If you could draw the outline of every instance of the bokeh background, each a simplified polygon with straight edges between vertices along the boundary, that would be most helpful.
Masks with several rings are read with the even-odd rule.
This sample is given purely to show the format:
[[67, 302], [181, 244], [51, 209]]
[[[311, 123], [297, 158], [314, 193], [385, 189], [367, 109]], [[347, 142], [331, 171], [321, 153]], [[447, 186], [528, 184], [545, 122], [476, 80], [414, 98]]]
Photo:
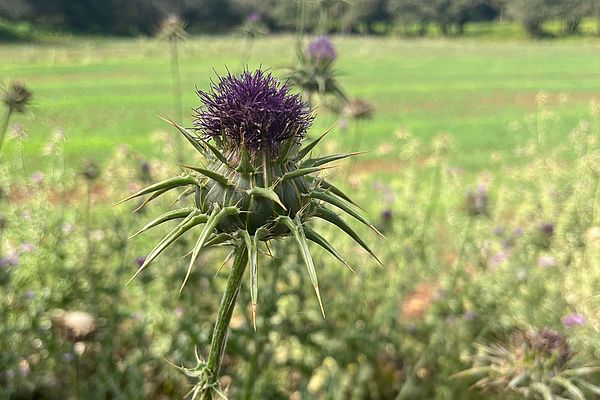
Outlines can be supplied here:
[[[207, 355], [213, 323], [230, 265], [217, 272], [228, 252], [217, 248], [203, 253], [183, 292], [179, 294], [193, 237], [180, 239], [130, 285], [124, 285], [170, 227], [160, 226], [133, 239], [128, 237], [170, 206], [178, 194], [153, 202], [133, 213], [141, 203], [110, 206], [138, 189], [181, 172], [177, 162], [195, 165], [201, 161], [161, 116], [192, 128], [194, 109], [201, 105], [196, 90], [207, 90], [217, 76], [262, 67], [283, 81], [290, 79], [317, 115], [309, 134], [313, 139], [334, 125], [319, 153], [369, 151], [327, 172], [328, 179], [352, 195], [387, 241], [357, 224], [351, 224], [384, 264], [382, 269], [365, 251], [327, 224], [315, 224], [356, 270], [354, 274], [316, 246], [314, 252], [327, 319], [323, 318], [296, 248], [282, 241], [260, 267], [258, 330], [252, 328], [249, 285], [243, 287], [233, 320], [221, 384], [231, 399], [563, 399], [593, 399], [600, 396], [599, 355], [600, 224], [597, 219], [600, 183], [600, 3], [595, 0], [293, 0], [77, 1], [3, 0], [0, 4], [1, 125], [5, 120], [0, 169], [0, 399], [167, 399], [184, 397], [194, 382], [175, 368]], [[324, 73], [338, 84], [343, 96], [328, 89], [310, 89], [309, 80], [318, 80], [306, 48], [316, 38], [330, 40], [337, 54]], [[14, 81], [24, 85], [33, 95], [21, 111], [10, 102]]]

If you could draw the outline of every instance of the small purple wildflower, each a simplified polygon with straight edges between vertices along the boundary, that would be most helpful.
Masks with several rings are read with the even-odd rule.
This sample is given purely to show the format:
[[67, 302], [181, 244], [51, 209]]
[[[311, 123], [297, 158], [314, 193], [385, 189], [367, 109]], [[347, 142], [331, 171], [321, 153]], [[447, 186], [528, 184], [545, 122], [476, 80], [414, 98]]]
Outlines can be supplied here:
[[392, 211], [389, 209], [385, 209], [381, 214], [382, 219], [386, 221], [388, 221], [392, 219], [393, 215]]
[[73, 228], [73, 224], [69, 222], [66, 222], [62, 224], [61, 229], [64, 234], [68, 234], [68, 233], [72, 232]]
[[24, 242], [20, 245], [20, 249], [21, 253], [26, 253], [31, 252], [35, 250], [35, 246], [33, 243], [29, 242]]
[[27, 290], [24, 295], [26, 299], [30, 300], [34, 298], [35, 296], [35, 292], [31, 290]]
[[135, 262], [138, 267], [141, 267], [144, 263], [146, 259], [146, 257], [142, 256], [137, 258], [136, 258]]
[[31, 181], [35, 184], [40, 184], [43, 182], [44, 178], [44, 174], [40, 172], [35, 172], [37, 173], [32, 174]]
[[499, 252], [492, 257], [492, 262], [495, 263], [500, 263], [506, 260], [507, 256], [508, 255], [504, 252]]
[[338, 126], [341, 129], [339, 130], [345, 131], [348, 127], [348, 121], [344, 119], [343, 119], [339, 121]]
[[556, 264], [556, 259], [553, 257], [546, 256], [544, 257], [539, 257], [537, 265], [540, 267], [548, 267], [555, 266]]
[[177, 318], [182, 318], [184, 315], [184, 309], [180, 306], [179, 306], [175, 308], [174, 312]]
[[577, 325], [581, 326], [585, 325], [585, 319], [582, 315], [575, 313], [573, 313], [562, 318], [562, 322], [565, 327], [571, 327]]
[[4, 258], [0, 260], [0, 268], [7, 268], [13, 266], [15, 266], [19, 264], [19, 255], [17, 252], [13, 252]]
[[501, 225], [497, 225], [499, 226], [495, 226], [492, 231], [494, 235], [499, 236], [503, 235], [505, 231], [505, 227]]
[[553, 236], [555, 228], [554, 224], [550, 223], [544, 223], [539, 226], [539, 230], [543, 235], [548, 236], [548, 237]]
[[516, 227], [514, 230], [514, 235], [518, 237], [522, 236], [524, 233], [524, 229], [521, 227]]
[[314, 59], [318, 62], [325, 62], [332, 61], [336, 59], [337, 55], [335, 48], [328, 37], [320, 36], [309, 43], [306, 50], [307, 57]]
[[149, 162], [145, 161], [143, 162], [142, 162], [140, 167], [143, 174], [146, 175], [150, 174], [150, 166]]
[[473, 321], [477, 318], [477, 314], [476, 312], [471, 310], [468, 310], [464, 312], [463, 317], [466, 321]]
[[253, 72], [246, 70], [238, 76], [230, 75], [219, 77], [218, 83], [212, 83], [210, 91], [206, 92], [200, 91], [196, 92], [204, 105], [196, 109], [194, 127], [204, 139], [214, 138], [222, 140], [234, 151], [239, 151], [242, 144], [252, 153], [265, 151], [276, 154], [280, 145], [293, 138], [300, 141], [311, 125], [314, 118], [299, 94], [291, 94], [289, 85], [281, 83], [269, 73], [259, 69]]
[[132, 319], [135, 321], [140, 321], [142, 317], [142, 313], [138, 310], [132, 314]]
[[246, 19], [248, 22], [255, 23], [259, 21], [261, 17], [260, 13], [256, 12], [253, 12], [249, 14]]

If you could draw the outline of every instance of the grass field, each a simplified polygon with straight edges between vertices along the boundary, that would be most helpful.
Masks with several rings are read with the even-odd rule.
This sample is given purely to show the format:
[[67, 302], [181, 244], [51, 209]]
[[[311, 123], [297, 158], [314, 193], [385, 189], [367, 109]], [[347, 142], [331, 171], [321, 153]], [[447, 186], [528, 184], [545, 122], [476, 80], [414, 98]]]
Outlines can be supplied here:
[[[375, 105], [376, 113], [373, 121], [362, 125], [363, 137], [360, 150], [375, 149], [391, 137], [400, 126], [426, 141], [441, 132], [449, 133], [456, 142], [454, 162], [469, 170], [484, 169], [492, 151], [509, 152], [525, 140], [527, 131], [525, 117], [537, 110], [536, 95], [540, 90], [549, 94], [549, 108], [559, 116], [549, 131], [550, 140], [557, 142], [582, 119], [589, 116], [589, 104], [600, 88], [600, 43], [593, 41], [521, 41], [507, 42], [433, 39], [411, 40], [365, 37], [336, 37], [334, 41], [339, 51], [338, 67], [343, 85], [351, 96], [365, 97]], [[73, 162], [88, 156], [102, 157], [120, 143], [126, 143], [151, 156], [155, 154], [148, 136], [154, 131], [167, 128], [157, 115], [173, 115], [169, 53], [165, 43], [148, 39], [68, 39], [60, 44], [0, 44], [0, 77], [22, 80], [35, 92], [34, 116], [20, 118], [30, 135], [24, 151], [31, 156], [38, 155], [55, 127], [62, 127], [68, 137], [67, 156]], [[206, 89], [213, 69], [223, 74], [226, 67], [234, 71], [240, 70], [248, 44], [242, 37], [199, 37], [185, 42], [181, 48], [181, 67], [185, 124], [191, 124], [191, 111], [185, 112], [198, 104], [194, 88]], [[256, 42], [248, 62], [251, 67], [261, 64], [279, 74], [294, 59], [294, 39], [289, 36], [260, 38]], [[313, 132], [323, 130], [334, 122], [334, 117], [321, 112]], [[348, 134], [338, 133], [339, 140], [348, 145]], [[9, 143], [7, 153], [14, 152], [16, 147]], [[379, 157], [375, 152], [366, 157]]]

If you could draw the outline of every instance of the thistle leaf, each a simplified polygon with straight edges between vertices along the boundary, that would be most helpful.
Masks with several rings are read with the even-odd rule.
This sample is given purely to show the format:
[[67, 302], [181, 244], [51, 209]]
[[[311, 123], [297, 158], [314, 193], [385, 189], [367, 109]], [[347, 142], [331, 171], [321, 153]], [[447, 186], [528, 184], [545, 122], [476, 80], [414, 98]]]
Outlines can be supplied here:
[[297, 214], [295, 220], [293, 220], [287, 216], [281, 216], [277, 217], [276, 221], [286, 226], [290, 230], [299, 247], [303, 259], [307, 267], [311, 281], [315, 290], [323, 316], [325, 319], [325, 314], [321, 299], [316, 271], [314, 265], [302, 226], [299, 216]]
[[280, 199], [276, 192], [270, 188], [255, 187], [246, 191], [250, 196], [254, 195], [266, 198], [278, 204], [282, 209], [287, 211], [287, 209]]
[[220, 220], [225, 217], [231, 215], [236, 214], [240, 211], [235, 207], [227, 207], [220, 209], [215, 207], [206, 222], [206, 224], [193, 249], [192, 256], [183, 282], [179, 292], [181, 292], [187, 281], [191, 272], [191, 270], [201, 250], [205, 247], [210, 235], [215, 229]]
[[326, 191], [330, 192], [348, 202], [352, 204], [362, 210], [365, 210], [356, 203], [348, 196], [338, 188], [324, 179], [308, 176], [305, 178], [311, 182], [318, 181], [318, 186]]
[[252, 309], [253, 328], [256, 332], [256, 320], [257, 298], [257, 286], [258, 264], [258, 250], [259, 232], [257, 231], [254, 236], [250, 236], [247, 231], [241, 229], [240, 234], [242, 235], [248, 251], [248, 263], [250, 264], [251, 274], [251, 281], [250, 290]]
[[316, 167], [332, 162], [344, 159], [350, 157], [366, 153], [369, 152], [354, 152], [350, 153], [345, 153], [337, 154], [316, 158], [310, 158], [300, 164], [301, 168], [308, 167]]
[[350, 206], [345, 203], [340, 199], [327, 192], [320, 190], [316, 190], [310, 193], [310, 197], [321, 200], [337, 207], [348, 214], [356, 219], [370, 228], [376, 233], [385, 239], [385, 236], [378, 231], [370, 222], [359, 213]]
[[321, 171], [327, 169], [334, 168], [337, 166], [331, 166], [329, 167], [312, 167], [302, 168], [292, 171], [286, 173], [280, 178], [280, 182], [284, 182], [288, 180], [297, 178], [306, 175]]
[[306, 155], [310, 153], [315, 146], [335, 127], [335, 123], [324, 133], [318, 138], [309, 144], [301, 148], [298, 154], [297, 160], [302, 160]]
[[333, 211], [327, 208], [323, 207], [318, 207], [316, 210], [316, 216], [329, 222], [341, 229], [366, 251], [383, 267], [383, 264], [368, 246], [350, 226], [339, 216]]
[[173, 206], [175, 204], [179, 202], [188, 196], [195, 192], [196, 188], [194, 187], [190, 187], [186, 189], [181, 193], [178, 196], [169, 206]]
[[209, 148], [209, 149], [217, 159], [227, 166], [232, 169], [235, 169], [235, 165], [234, 167], [229, 161], [217, 148], [207, 141], [202, 141], [202, 142], [205, 146]]
[[128, 284], [140, 274], [159, 254], [179, 237], [193, 227], [204, 222], [205, 218], [205, 215], [200, 215], [195, 211], [193, 211], [179, 224], [161, 240], [149, 254], [142, 265], [127, 283]]
[[163, 223], [174, 219], [183, 218], [189, 215], [195, 209], [191, 208], [185, 208], [183, 209], [179, 209], [170, 211], [160, 216], [152, 221], [148, 223], [141, 229], [130, 237], [131, 238], [136, 236], [150, 229]]
[[580, 386], [584, 389], [596, 395], [600, 395], [600, 387], [590, 383], [582, 379], [576, 378], [575, 380], [579, 386]]
[[296, 135], [297, 137], [298, 130], [297, 130], [293, 137], [289, 139], [287, 143], [283, 147], [275, 161], [275, 163], [280, 165], [287, 161], [290, 157], [290, 153], [293, 147], [297, 144], [296, 139]]
[[538, 382], [533, 382], [530, 386], [531, 390], [532, 389], [543, 396], [544, 400], [554, 400], [554, 397], [550, 388], [546, 385], [542, 383]]
[[350, 271], [355, 272], [351, 267], [342, 257], [331, 245], [329, 242], [318, 233], [308, 226], [303, 224], [304, 233], [307, 239], [319, 245], [331, 254], [337, 259], [345, 265]]
[[549, 381], [563, 387], [563, 388], [567, 390], [572, 397], [577, 400], [585, 400], [585, 397], [579, 388], [576, 386], [569, 380], [562, 377], [556, 376], [552, 378]]
[[147, 205], [148, 203], [157, 198], [168, 191], [170, 189], [163, 189], [155, 192], [149, 195], [133, 212], [137, 212]]
[[164, 121], [168, 123], [178, 129], [182, 135], [186, 138], [199, 153], [206, 157], [207, 153], [205, 148], [202, 145], [198, 137], [177, 124], [168, 118], [159, 117]]
[[231, 186], [232, 184], [233, 183], [229, 182], [228, 178], [214, 171], [199, 167], [187, 166], [179, 164], [177, 164], [184, 168], [190, 169], [199, 173], [225, 186]]
[[197, 179], [191, 176], [188, 175], [184, 176], [178, 176], [152, 185], [135, 193], [128, 197], [112, 205], [115, 206], [137, 197], [158, 191], [162, 190], [166, 191], [177, 187], [184, 186], [192, 184], [197, 184]]
[[242, 142], [241, 149], [241, 155], [239, 163], [236, 169], [237, 172], [246, 173], [250, 174], [256, 172], [255, 168], [253, 166], [251, 161], [251, 157], [245, 145]]

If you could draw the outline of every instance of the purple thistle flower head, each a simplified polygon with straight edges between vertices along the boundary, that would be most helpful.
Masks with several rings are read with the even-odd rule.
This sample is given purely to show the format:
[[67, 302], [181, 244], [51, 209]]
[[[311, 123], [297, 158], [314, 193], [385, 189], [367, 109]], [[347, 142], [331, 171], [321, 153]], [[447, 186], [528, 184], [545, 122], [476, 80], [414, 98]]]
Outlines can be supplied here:
[[306, 51], [307, 57], [314, 59], [318, 62], [323, 62], [332, 61], [336, 59], [337, 55], [335, 48], [328, 37], [320, 36], [308, 44]]
[[585, 319], [582, 315], [575, 313], [573, 313], [562, 318], [562, 322], [565, 327], [571, 327], [576, 325], [583, 326], [585, 325]]
[[554, 257], [544, 256], [545, 257], [540, 257], [538, 260], [538, 266], [543, 267], [547, 267], [556, 266], [556, 260]]
[[256, 12], [252, 12], [246, 18], [248, 22], [255, 23], [259, 21], [261, 17], [260, 13]]
[[196, 109], [195, 129], [206, 139], [213, 138], [220, 147], [227, 147], [232, 151], [239, 150], [243, 144], [251, 153], [265, 151], [273, 155], [277, 154], [280, 145], [293, 138], [300, 141], [312, 123], [313, 119], [307, 104], [302, 101], [300, 95], [290, 93], [290, 87], [286, 84], [282, 84], [269, 73], [259, 69], [253, 72], [247, 70], [236, 76], [230, 73], [226, 76], [220, 77], [217, 83], [212, 83], [209, 92], [197, 91], [200, 99], [204, 105]]
[[547, 237], [553, 236], [555, 228], [553, 223], [544, 223], [539, 226], [539, 231], [544, 235], [549, 236]]
[[137, 257], [135, 261], [136, 265], [140, 266], [139, 267], [143, 265], [146, 259], [146, 257], [142, 256], [138, 257]]

